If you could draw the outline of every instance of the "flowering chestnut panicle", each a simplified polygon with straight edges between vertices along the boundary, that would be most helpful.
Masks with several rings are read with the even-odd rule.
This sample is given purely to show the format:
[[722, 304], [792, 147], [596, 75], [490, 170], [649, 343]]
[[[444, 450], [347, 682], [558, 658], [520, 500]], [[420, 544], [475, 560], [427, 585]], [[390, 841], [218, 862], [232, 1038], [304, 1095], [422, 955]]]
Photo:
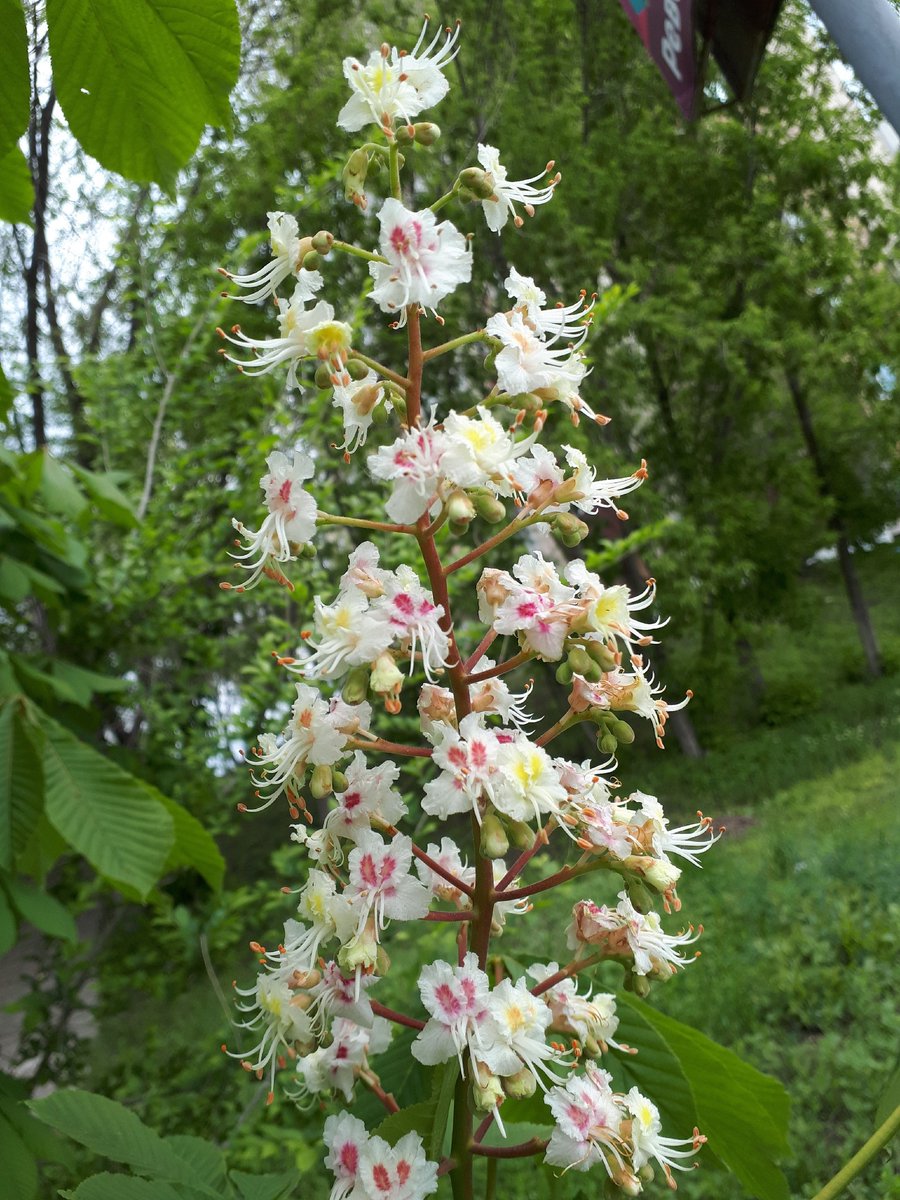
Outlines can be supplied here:
[[[266, 513], [255, 531], [236, 519], [238, 593], [269, 579], [289, 589], [291, 564], [312, 554], [318, 528], [335, 525], [408, 538], [406, 564], [388, 570], [373, 540], [358, 543], [334, 593], [316, 598], [299, 650], [277, 662], [294, 676], [295, 698], [284, 729], [260, 733], [250, 768], [258, 809], [284, 798], [310, 865], [276, 950], [251, 943], [261, 968], [254, 986], [239, 988], [242, 1066], [303, 1104], [351, 1104], [359, 1088], [369, 1088], [392, 1114], [399, 1108], [377, 1071], [396, 1024], [416, 1031], [410, 1053], [454, 1084], [451, 1131], [394, 1120], [394, 1144], [344, 1110], [328, 1116], [323, 1135], [334, 1200], [422, 1200], [447, 1176], [458, 1200], [473, 1196], [473, 1159], [536, 1155], [561, 1171], [594, 1169], [624, 1195], [638, 1195], [658, 1170], [672, 1187], [705, 1141], [701, 1133], [664, 1137], [657, 1107], [636, 1089], [616, 1092], [606, 1055], [639, 1053], [619, 1040], [615, 997], [578, 975], [606, 961], [620, 964], [628, 989], [642, 995], [689, 963], [695, 930], [667, 931], [652, 904], [678, 911], [679, 858], [694, 866], [717, 839], [708, 817], [673, 829], [655, 796], [619, 792], [616, 754], [635, 737], [625, 713], [647, 719], [660, 746], [671, 711], [644, 657], [663, 621], [649, 617], [656, 583], [638, 593], [605, 583], [578, 558], [562, 567], [527, 544], [504, 568], [484, 567], [477, 585], [477, 616], [486, 628], [478, 646], [459, 645], [450, 586], [456, 572], [539, 523], [570, 548], [589, 533], [581, 518], [605, 507], [626, 519], [619, 502], [648, 477], [645, 463], [621, 478], [600, 479], [582, 450], [566, 445], [559, 456], [539, 441], [550, 405], [562, 405], [573, 422], [607, 423], [581, 395], [589, 373], [584, 352], [595, 298], [553, 303], [538, 283], [512, 268], [504, 286], [510, 303], [478, 329], [423, 347], [423, 323], [472, 274], [472, 238], [436, 215], [452, 203], [480, 205], [491, 235], [551, 200], [560, 175], [511, 182], [498, 150], [483, 144], [446, 193], [426, 208], [402, 190], [403, 153], [435, 143], [438, 126], [416, 120], [450, 90], [445, 71], [459, 49], [459, 28], [430, 32], [428, 22], [410, 54], [388, 45], [343, 63], [351, 94], [337, 118], [341, 129], [371, 138], [351, 153], [343, 178], [347, 197], [363, 209], [377, 202], [365, 185], [371, 161], [386, 166], [390, 193], [379, 201], [372, 250], [340, 241], [327, 230], [303, 235], [293, 215], [269, 212], [271, 261], [255, 273], [226, 275], [250, 303], [275, 302], [279, 335], [255, 340], [233, 325], [224, 356], [250, 376], [285, 369], [287, 387], [299, 387], [307, 365], [343, 417], [345, 459], [366, 444], [377, 410], [395, 427], [365, 459], [371, 478], [389, 485], [383, 521], [320, 511], [310, 489], [315, 459], [303, 449], [270, 455], [261, 483]], [[570, 962], [531, 963], [514, 979], [491, 941], [526, 917], [535, 894], [602, 869], [619, 877], [615, 904], [579, 899], [565, 927]], [[328, 288], [327, 258], [341, 252], [365, 260], [373, 282], [369, 298], [403, 340], [406, 360], [392, 369], [354, 347], [352, 329], [318, 293]], [[378, 997], [392, 923], [421, 921], [447, 931], [446, 955], [419, 965], [419, 1014], [390, 1009]], [[489, 350], [486, 391], [464, 410], [423, 405], [423, 373], [432, 360], [479, 341]], [[529, 710], [531, 688], [513, 693], [503, 675], [534, 661], [556, 664], [556, 679], [568, 689], [568, 708], [555, 722]], [[549, 1135], [516, 1146], [484, 1140], [491, 1125], [505, 1139], [504, 1105], [544, 1106]], [[600, 760], [573, 762], [553, 754], [553, 741], [581, 721], [596, 725]], [[398, 827], [417, 786], [421, 812], [441, 823], [441, 837], [423, 848]], [[448, 532], [456, 543], [479, 519], [503, 528], [449, 563], [440, 556]], [[423, 743], [413, 746], [384, 737], [389, 715], [417, 715]], [[541, 853], [551, 839], [575, 863], [540, 875]], [[501, 662], [487, 656], [494, 640], [515, 637], [518, 648]], [[309, 797], [327, 806], [323, 822], [313, 825]], [[416, 767], [404, 790], [403, 761]], [[447, 834], [467, 827], [467, 845]]]

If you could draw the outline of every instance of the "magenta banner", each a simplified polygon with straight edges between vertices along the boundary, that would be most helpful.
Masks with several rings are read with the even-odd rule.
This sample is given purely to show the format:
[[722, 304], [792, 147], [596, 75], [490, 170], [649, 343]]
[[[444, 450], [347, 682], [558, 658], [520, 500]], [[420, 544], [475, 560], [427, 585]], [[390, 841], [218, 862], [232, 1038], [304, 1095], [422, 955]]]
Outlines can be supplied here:
[[621, 0], [622, 5], [641, 37], [648, 52], [659, 68], [683, 115], [690, 120], [693, 116], [696, 71], [694, 53], [693, 24], [693, 0]]

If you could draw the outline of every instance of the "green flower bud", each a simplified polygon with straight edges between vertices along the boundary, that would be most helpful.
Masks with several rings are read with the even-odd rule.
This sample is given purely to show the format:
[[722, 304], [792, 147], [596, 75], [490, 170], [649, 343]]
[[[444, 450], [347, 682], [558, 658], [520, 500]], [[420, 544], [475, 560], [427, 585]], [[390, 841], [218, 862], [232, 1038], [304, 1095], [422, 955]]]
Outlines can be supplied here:
[[401, 124], [395, 129], [395, 137], [398, 144], [407, 146], [413, 143], [415, 139], [415, 128], [413, 127]]
[[504, 827], [495, 811], [488, 809], [483, 818], [481, 829], [480, 849], [483, 856], [490, 859], [498, 859], [503, 857], [509, 849], [509, 841]]
[[556, 673], [556, 679], [560, 684], [565, 685], [571, 684], [573, 677], [573, 671], [568, 661], [564, 661], [558, 667]]
[[315, 251], [311, 251], [305, 255], [302, 261], [302, 265], [303, 269], [314, 270], [318, 269], [321, 265], [321, 258]]
[[332, 788], [335, 793], [342, 793], [346, 791], [348, 786], [348, 781], [346, 776], [343, 772], [333, 768], [332, 771]]
[[483, 200], [490, 199], [494, 194], [494, 181], [491, 175], [480, 168], [472, 167], [464, 169], [460, 174], [459, 179], [462, 187], [470, 191], [476, 199]]
[[474, 506], [478, 517], [490, 524], [495, 524], [505, 520], [506, 516], [505, 505], [497, 498], [490, 494], [474, 498]]
[[615, 670], [617, 665], [615, 655], [604, 642], [593, 640], [588, 640], [585, 644], [586, 651], [596, 663], [600, 666], [602, 671], [609, 672]]
[[359, 148], [351, 154], [342, 172], [342, 182], [344, 186], [345, 198], [362, 208], [365, 204], [365, 197], [364, 188], [369, 165], [368, 154], [363, 148]]
[[614, 718], [610, 726], [610, 730], [620, 744], [631, 745], [636, 737], [633, 729], [626, 721], [616, 718]]
[[504, 404], [510, 407], [521, 410], [530, 415], [534, 415], [542, 406], [542, 402], [539, 397], [531, 393], [524, 393], [511, 397], [504, 397]]
[[453, 523], [462, 525], [463, 529], [476, 517], [476, 508], [471, 498], [461, 489], [455, 489], [448, 501], [448, 519]]
[[315, 234], [311, 240], [312, 247], [318, 253], [324, 256], [328, 254], [332, 248], [335, 239], [333, 234], [325, 230], [321, 230]]
[[313, 770], [309, 784], [309, 791], [315, 799], [322, 799], [331, 794], [333, 789], [331, 766], [326, 765], [318, 765]]
[[317, 558], [317, 548], [311, 543], [305, 543], [296, 550], [298, 558], [310, 560]]
[[653, 1182], [655, 1177], [655, 1173], [652, 1167], [649, 1163], [645, 1163], [638, 1171], [638, 1177], [642, 1182], [647, 1183]]
[[368, 373], [369, 368], [359, 360], [351, 357], [344, 366], [346, 370], [353, 380], [358, 381], [364, 378]]
[[628, 896], [635, 909], [640, 913], [645, 914], [653, 910], [655, 901], [653, 894], [643, 881], [643, 880], [631, 874], [625, 880]]
[[603, 753], [607, 755], [612, 755], [616, 752], [618, 743], [616, 738], [611, 733], [605, 733], [598, 738], [598, 749]]
[[478, 202], [479, 198], [471, 189], [460, 185], [457, 190], [457, 196], [460, 201], [464, 203], [473, 203]]
[[326, 390], [332, 387], [331, 374], [330, 368], [324, 364], [320, 364], [316, 369], [314, 379], [317, 388], [321, 390]]
[[566, 546], [571, 548], [577, 545], [587, 537], [590, 531], [587, 524], [570, 513], [563, 513], [556, 516], [552, 524], [553, 530]]
[[533, 1072], [527, 1068], [523, 1068], [522, 1070], [504, 1078], [501, 1084], [507, 1096], [514, 1099], [528, 1099], [536, 1092], [536, 1081]]
[[506, 819], [506, 827], [513, 844], [519, 849], [523, 850], [530, 849], [534, 843], [535, 835], [531, 827], [525, 821], [514, 821]]
[[440, 128], [435, 124], [431, 122], [420, 122], [415, 124], [414, 128], [415, 132], [415, 141], [421, 145], [426, 146], [431, 146], [438, 140], [441, 134]]
[[407, 408], [405, 398], [397, 392], [392, 390], [390, 393], [390, 402], [393, 409], [403, 423], [407, 423]]
[[380, 426], [386, 425], [389, 421], [389, 414], [385, 405], [377, 405], [372, 411], [372, 419], [374, 424]]
[[643, 976], [633, 974], [632, 979], [633, 985], [632, 990], [639, 998], [644, 999], [649, 995], [651, 988], [649, 980]]
[[567, 660], [573, 672], [574, 673], [586, 677], [588, 672], [596, 665], [587, 653], [585, 649], [580, 646], [575, 646], [568, 651]]
[[349, 704], [359, 704], [365, 700], [369, 686], [370, 671], [368, 666], [360, 666], [352, 669], [348, 674], [341, 691], [342, 699]]

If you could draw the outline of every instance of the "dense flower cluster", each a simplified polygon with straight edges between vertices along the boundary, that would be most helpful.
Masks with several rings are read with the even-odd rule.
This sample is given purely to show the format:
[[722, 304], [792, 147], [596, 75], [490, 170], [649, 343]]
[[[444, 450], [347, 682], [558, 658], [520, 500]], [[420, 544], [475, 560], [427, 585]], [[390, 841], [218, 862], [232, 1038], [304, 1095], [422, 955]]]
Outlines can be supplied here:
[[[288, 388], [303, 386], [305, 365], [342, 417], [346, 461], [376, 432], [378, 444], [359, 467], [390, 488], [384, 521], [323, 513], [305, 486], [317, 464], [305, 450], [270, 455], [261, 483], [267, 512], [256, 531], [235, 520], [240, 592], [267, 578], [290, 589], [290, 563], [312, 554], [316, 531], [330, 525], [404, 537], [413, 551], [390, 566], [371, 539], [355, 544], [336, 591], [314, 597], [301, 638], [278, 661], [295, 679], [290, 717], [279, 733], [261, 732], [249, 766], [260, 809], [284, 796], [292, 818], [291, 835], [310, 860], [277, 948], [251, 943], [261, 968], [252, 987], [238, 989], [243, 1046], [235, 1055], [274, 1092], [279, 1072], [290, 1077], [285, 1092], [300, 1104], [352, 1103], [365, 1087], [392, 1113], [399, 1107], [377, 1065], [399, 1025], [413, 1057], [455, 1084], [454, 1145], [442, 1159], [443, 1128], [430, 1132], [431, 1161], [417, 1132], [381, 1138], [347, 1110], [327, 1118], [324, 1138], [334, 1200], [419, 1200], [437, 1190], [439, 1173], [471, 1171], [472, 1155], [491, 1151], [481, 1138], [492, 1124], [506, 1137], [506, 1115], [526, 1103], [543, 1105], [547, 1135], [504, 1153], [539, 1154], [562, 1170], [597, 1168], [626, 1195], [637, 1195], [658, 1166], [671, 1184], [705, 1140], [697, 1130], [683, 1140], [664, 1136], [654, 1102], [637, 1090], [615, 1091], [606, 1056], [639, 1053], [621, 1041], [615, 997], [585, 981], [587, 969], [617, 963], [628, 989], [640, 995], [693, 960], [694, 927], [667, 933], [652, 905], [678, 911], [679, 858], [695, 866], [718, 837], [708, 817], [673, 828], [655, 796], [623, 790], [616, 776], [619, 748], [635, 738], [627, 713], [645, 718], [661, 745], [668, 715], [684, 705], [665, 702], [644, 656], [663, 622], [648, 615], [657, 595], [652, 579], [641, 592], [603, 581], [583, 559], [528, 547], [508, 568], [483, 566], [472, 598], [484, 634], [466, 655], [451, 610], [453, 573], [537, 524], [572, 548], [590, 532], [585, 520], [605, 508], [625, 520], [620, 501], [648, 478], [645, 463], [622, 478], [601, 479], [582, 448], [565, 444], [558, 455], [539, 441], [552, 403], [605, 424], [580, 394], [588, 374], [585, 346], [595, 309], [593, 296], [554, 305], [535, 281], [512, 268], [504, 285], [511, 304], [474, 331], [422, 351], [421, 322], [472, 276], [471, 240], [436, 213], [452, 201], [479, 205], [494, 233], [552, 199], [559, 174], [511, 181], [497, 149], [483, 144], [447, 194], [425, 209], [406, 206], [400, 182], [401, 154], [433, 143], [440, 131], [417, 118], [447, 94], [446, 69], [458, 51], [459, 27], [429, 37], [427, 26], [409, 54], [389, 45], [343, 63], [351, 93], [337, 120], [342, 129], [374, 139], [353, 151], [343, 175], [347, 197], [365, 210], [368, 167], [376, 157], [392, 193], [380, 202], [374, 250], [350, 245], [324, 231], [304, 236], [292, 215], [269, 213], [271, 260], [258, 270], [227, 276], [250, 304], [274, 300], [279, 336], [255, 339], [233, 325], [225, 357], [252, 376], [283, 369]], [[620, 889], [615, 907], [582, 898], [570, 912], [568, 964], [534, 962], [524, 942], [511, 960], [488, 956], [492, 938], [520, 929], [535, 896], [565, 881], [611, 871]], [[369, 300], [407, 335], [408, 363], [395, 371], [356, 349], [352, 330], [318, 294], [327, 286], [327, 257], [339, 252], [364, 260], [371, 278]], [[421, 379], [428, 360], [475, 341], [487, 348], [491, 383], [471, 404], [423, 411]], [[420, 955], [416, 976], [420, 1012], [399, 1011], [385, 943], [392, 924], [416, 922], [457, 935], [446, 958]], [[530, 710], [533, 682], [514, 692], [504, 676], [525, 663], [553, 663], [569, 707], [553, 724]], [[572, 761], [550, 748], [555, 739], [581, 723], [595, 728], [600, 761]], [[440, 560], [447, 530], [456, 540], [483, 523], [503, 526], [448, 566]], [[384, 738], [379, 702], [387, 713], [417, 719], [423, 740], [416, 746]], [[411, 804], [433, 839], [423, 846], [398, 828]], [[551, 839], [558, 852], [557, 866], [526, 883]], [[475, 1132], [470, 1109], [484, 1116]]]

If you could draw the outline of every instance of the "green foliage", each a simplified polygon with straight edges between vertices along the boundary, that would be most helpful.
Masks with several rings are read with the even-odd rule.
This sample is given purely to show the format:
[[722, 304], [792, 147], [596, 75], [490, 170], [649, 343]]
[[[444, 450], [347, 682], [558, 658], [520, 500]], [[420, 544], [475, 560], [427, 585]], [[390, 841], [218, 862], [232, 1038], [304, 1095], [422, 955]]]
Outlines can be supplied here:
[[227, 1172], [224, 1155], [210, 1142], [191, 1136], [161, 1137], [123, 1106], [100, 1095], [74, 1089], [61, 1091], [28, 1105], [37, 1118], [102, 1156], [130, 1167], [140, 1179], [102, 1173], [85, 1180], [73, 1191], [62, 1193], [77, 1200], [111, 1200], [115, 1197], [140, 1199], [179, 1197], [191, 1200], [204, 1196], [224, 1197], [228, 1200], [281, 1200], [292, 1192], [297, 1180], [296, 1172], [284, 1172], [277, 1175], [251, 1175], [241, 1171]]
[[29, 224], [34, 195], [31, 176], [25, 156], [17, 146], [13, 146], [0, 155], [0, 221], [25, 224]]

